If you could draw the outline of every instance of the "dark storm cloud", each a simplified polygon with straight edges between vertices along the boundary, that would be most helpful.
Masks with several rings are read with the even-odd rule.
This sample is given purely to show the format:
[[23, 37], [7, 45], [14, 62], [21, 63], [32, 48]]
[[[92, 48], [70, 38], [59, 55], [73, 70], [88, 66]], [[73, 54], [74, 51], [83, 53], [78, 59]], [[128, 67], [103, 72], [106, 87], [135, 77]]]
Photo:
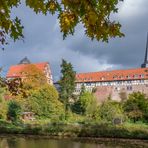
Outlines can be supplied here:
[[[78, 40], [72, 44], [69, 44], [69, 48], [75, 51], [79, 51], [82, 54], [91, 56], [99, 61], [101, 59], [106, 59], [108, 64], [118, 64], [122, 66], [118, 68], [138, 67], [143, 61], [145, 49], [146, 40], [146, 36], [148, 29], [148, 21], [147, 17], [148, 15], [148, 11], [147, 7], [148, 5], [148, 1], [144, 0], [140, 3], [141, 2], [137, 0], [132, 3], [130, 2], [131, 5], [129, 7], [128, 5], [128, 1], [125, 1], [125, 4], [124, 3], [120, 6], [122, 11], [121, 12], [119, 8], [119, 14], [114, 17], [114, 19], [119, 20], [119, 21], [122, 25], [122, 32], [124, 32], [125, 36], [126, 37], [120, 38], [110, 39], [109, 43], [99, 43], [96, 41], [91, 42], [90, 40], [85, 37], [83, 39], [79, 40]], [[125, 8], [121, 8], [123, 7], [123, 5], [127, 5], [127, 6], [124, 6]], [[139, 8], [137, 5], [139, 4]], [[136, 4], [136, 8], [135, 7]]]
[[95, 41], [92, 41], [85, 36], [84, 31], [82, 25], [78, 25], [74, 36], [68, 36], [64, 41], [60, 32], [59, 25], [57, 20], [57, 16], [52, 16], [50, 15], [44, 16], [40, 14], [36, 15], [33, 11], [22, 4], [19, 8], [15, 9], [14, 10], [13, 16], [17, 15], [21, 19], [24, 26], [24, 34], [25, 36], [24, 41], [18, 41], [14, 44], [11, 40], [9, 46], [7, 46], [5, 51], [0, 51], [0, 67], [3, 66], [4, 68], [4, 73], [6, 73], [10, 65], [17, 64], [22, 58], [26, 56], [33, 62], [38, 62], [47, 61], [50, 63], [54, 77], [57, 80], [60, 74], [60, 67], [61, 59], [64, 58], [72, 63], [76, 71], [79, 72], [96, 71], [109, 69], [138, 67], [143, 61], [145, 47], [146, 37], [146, 33], [148, 30], [148, 10], [147, 8], [148, 4], [148, 0], [125, 0], [123, 4], [120, 5], [119, 13], [115, 16], [113, 14], [113, 19], [119, 20], [122, 25], [122, 30], [125, 34], [125, 38], [118, 39], [120, 38], [110, 39], [109, 43], [103, 43]]

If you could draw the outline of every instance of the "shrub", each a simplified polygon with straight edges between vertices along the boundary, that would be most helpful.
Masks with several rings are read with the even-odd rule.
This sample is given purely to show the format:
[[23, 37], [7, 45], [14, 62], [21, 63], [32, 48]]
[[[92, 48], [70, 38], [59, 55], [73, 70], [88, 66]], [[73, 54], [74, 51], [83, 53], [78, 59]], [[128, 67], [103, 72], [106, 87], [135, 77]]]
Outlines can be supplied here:
[[21, 112], [21, 107], [20, 106], [16, 101], [12, 100], [8, 103], [8, 114], [7, 112], [8, 120], [9, 118], [12, 122], [16, 122], [20, 120]]
[[130, 93], [128, 100], [126, 101], [125, 102], [123, 106], [124, 108], [124, 110], [128, 117], [135, 122], [139, 120], [147, 120], [148, 122], [147, 118], [148, 120], [148, 99], [146, 99], [145, 95], [143, 93], [139, 92], [135, 92], [131, 94]]
[[111, 122], [114, 120], [112, 119], [118, 118], [122, 118], [123, 120], [124, 116], [123, 111], [121, 104], [117, 102], [109, 100], [105, 101], [102, 105], [101, 103], [100, 110], [100, 115], [102, 120], [107, 120], [105, 121]]

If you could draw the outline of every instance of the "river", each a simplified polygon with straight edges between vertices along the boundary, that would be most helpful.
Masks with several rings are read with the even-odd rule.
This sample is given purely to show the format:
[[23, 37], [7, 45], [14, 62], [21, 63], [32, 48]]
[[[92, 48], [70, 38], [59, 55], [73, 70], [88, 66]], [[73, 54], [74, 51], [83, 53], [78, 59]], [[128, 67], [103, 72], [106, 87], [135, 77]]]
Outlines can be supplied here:
[[86, 139], [80, 140], [75, 140], [65, 139], [61, 140], [38, 137], [27, 137], [23, 136], [19, 137], [7, 135], [8, 136], [0, 136], [0, 148], [148, 148], [148, 141], [144, 141], [138, 140], [139, 141], [133, 140], [108, 140], [102, 139], [94, 140], [96, 141]]

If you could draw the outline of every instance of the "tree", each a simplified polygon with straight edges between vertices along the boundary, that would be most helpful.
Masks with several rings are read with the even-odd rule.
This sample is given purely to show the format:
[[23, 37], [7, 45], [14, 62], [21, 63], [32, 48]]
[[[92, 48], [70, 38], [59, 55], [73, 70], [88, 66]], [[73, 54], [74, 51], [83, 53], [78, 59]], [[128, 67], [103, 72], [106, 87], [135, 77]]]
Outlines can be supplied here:
[[109, 122], [114, 122], [112, 121], [116, 118], [123, 118], [124, 116], [122, 107], [120, 103], [110, 100], [107, 100], [101, 104], [100, 109], [100, 115], [102, 119]]
[[67, 62], [67, 61], [63, 59], [62, 62], [61, 67], [61, 71], [62, 75], [59, 82], [60, 88], [60, 98], [64, 104], [65, 106], [65, 110], [67, 111], [69, 107], [70, 99], [72, 99], [72, 96], [75, 89], [75, 74], [76, 74], [74, 70], [73, 69], [72, 64]]
[[6, 83], [8, 87], [8, 89], [12, 96], [16, 96], [17, 95], [22, 94], [23, 91], [22, 90], [23, 84], [20, 78], [15, 78], [13, 79], [7, 80]]
[[24, 110], [27, 111], [31, 111], [35, 113], [38, 117], [43, 118], [59, 118], [64, 112], [64, 108], [62, 103], [58, 100], [59, 96], [57, 91], [54, 86], [49, 85], [45, 85], [36, 90], [31, 90], [30, 94], [27, 99], [26, 104], [24, 107]]
[[4, 97], [5, 93], [6, 93], [6, 89], [1, 87], [0, 88], [0, 119], [6, 119], [7, 115], [7, 103]]
[[82, 93], [83, 95], [86, 90], [85, 86], [86, 85], [82, 84], [81, 89], [80, 95], [81, 97]]
[[[4, 78], [0, 75], [0, 87], [5, 87], [6, 85], [6, 79]], [[2, 69], [1, 67], [0, 70], [0, 74], [2, 70]]]
[[45, 74], [39, 69], [34, 65], [32, 64], [28, 64], [30, 65], [26, 65], [22, 70], [20, 74], [22, 76], [19, 78], [11, 79], [7, 81], [7, 83], [9, 90], [10, 91], [12, 95], [16, 96], [17, 95], [22, 95], [23, 97], [27, 97], [30, 90], [31, 89], [36, 89], [40, 87], [45, 84], [47, 84], [47, 80]]
[[82, 83], [80, 95], [77, 97], [74, 103], [71, 107], [73, 111], [74, 112], [78, 114], [84, 114], [84, 110], [81, 103], [80, 96], [82, 96], [86, 91], [84, 83], [83, 85]]
[[94, 120], [98, 120], [99, 119], [100, 120], [99, 106], [99, 105], [96, 99], [92, 93], [92, 99], [90, 103], [89, 105], [88, 103], [88, 107], [87, 105], [85, 113], [87, 117], [91, 120], [93, 119]]
[[22, 77], [23, 83], [23, 88], [27, 90], [30, 89], [32, 89], [40, 87], [45, 84], [47, 84], [47, 79], [44, 73], [44, 72], [39, 69], [33, 64], [28, 64], [30, 65], [25, 66], [21, 73], [22, 73], [23, 79]]
[[[123, 36], [123, 33], [120, 32], [121, 25], [117, 22], [113, 20], [110, 19], [110, 15], [113, 13], [117, 13], [118, 12], [118, 8], [117, 7], [119, 2], [124, 0], [112, 0], [108, 1], [104, 0], [46, 0], [48, 1], [42, 0], [26, 0], [25, 2], [27, 6], [34, 10], [34, 12], [39, 13], [46, 15], [49, 13], [52, 14], [56, 13], [58, 16], [59, 21], [62, 34], [63, 32], [63, 34], [64, 39], [68, 34], [73, 34], [76, 26], [79, 23], [83, 24], [83, 25], [85, 29], [85, 34], [92, 39], [95, 39], [104, 41], [108, 41], [109, 36], [110, 37]], [[0, 3], [0, 44], [3, 45], [7, 44], [7, 38], [10, 36], [14, 41], [18, 39], [23, 38], [23, 26], [21, 25], [21, 21], [18, 17], [14, 18], [12, 18], [12, 9], [13, 7], [17, 7], [21, 4], [21, 0], [1, 0]]]
[[8, 120], [9, 118], [12, 122], [16, 122], [20, 120], [21, 112], [21, 105], [20, 107], [19, 103], [15, 102], [17, 101], [11, 100], [8, 104], [8, 114], [7, 112]]
[[[7, 115], [7, 103], [4, 97], [7, 92], [6, 86], [6, 82], [5, 79], [0, 76], [0, 119], [6, 119]], [[0, 68], [0, 73], [2, 70], [2, 68]]]
[[86, 114], [87, 109], [90, 104], [91, 104], [94, 99], [94, 97], [90, 92], [86, 91], [82, 94], [81, 95], [79, 99], [80, 104], [81, 108], [82, 114]]
[[91, 110], [91, 105], [95, 103], [94, 102], [97, 104], [95, 100], [96, 100], [96, 99], [93, 94], [87, 91], [84, 91], [84, 92], [80, 94], [79, 99], [74, 103], [73, 107], [73, 111], [79, 114], [86, 115], [88, 110], [88, 113], [90, 108]]
[[125, 100], [124, 106], [124, 110], [128, 117], [134, 121], [135, 122], [139, 120], [140, 119], [142, 119], [147, 118], [148, 108], [148, 100], [144, 94], [140, 92], [135, 92], [131, 94], [130, 94], [128, 99], [127, 100], [126, 102]]

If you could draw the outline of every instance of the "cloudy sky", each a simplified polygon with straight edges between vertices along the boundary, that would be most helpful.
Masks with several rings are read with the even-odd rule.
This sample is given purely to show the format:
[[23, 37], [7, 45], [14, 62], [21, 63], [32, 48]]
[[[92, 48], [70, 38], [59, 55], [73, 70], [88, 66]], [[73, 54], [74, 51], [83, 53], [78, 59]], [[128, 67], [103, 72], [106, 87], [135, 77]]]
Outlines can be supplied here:
[[14, 43], [11, 40], [9, 46], [5, 47], [5, 51], [0, 51], [0, 67], [3, 66], [3, 75], [6, 73], [10, 65], [17, 64], [20, 60], [26, 56], [33, 62], [40, 62], [47, 61], [50, 63], [54, 79], [57, 80], [60, 75], [60, 65], [62, 57], [72, 63], [75, 71], [80, 72], [85, 72], [105, 70], [114, 69], [122, 69], [139, 67], [143, 62], [146, 43], [146, 37], [148, 30], [148, 0], [124, 0], [124, 2], [120, 3], [119, 10], [118, 14], [114, 15], [113, 18], [119, 21], [122, 25], [122, 31], [125, 35], [125, 38], [120, 38], [110, 39], [109, 43], [103, 43], [91, 40], [85, 36], [84, 31], [82, 25], [78, 25], [75, 32], [74, 36], [68, 36], [64, 41], [58, 24], [57, 16], [47, 15], [49, 16], [37, 15], [31, 10], [23, 5], [13, 11], [13, 16], [17, 15], [21, 19], [24, 26], [24, 34], [25, 38], [24, 41], [18, 41]]

